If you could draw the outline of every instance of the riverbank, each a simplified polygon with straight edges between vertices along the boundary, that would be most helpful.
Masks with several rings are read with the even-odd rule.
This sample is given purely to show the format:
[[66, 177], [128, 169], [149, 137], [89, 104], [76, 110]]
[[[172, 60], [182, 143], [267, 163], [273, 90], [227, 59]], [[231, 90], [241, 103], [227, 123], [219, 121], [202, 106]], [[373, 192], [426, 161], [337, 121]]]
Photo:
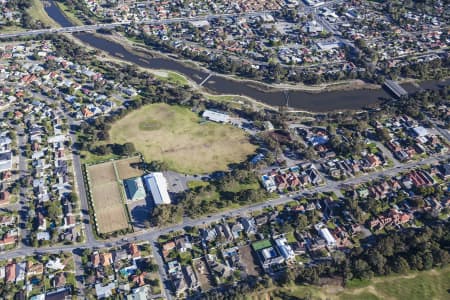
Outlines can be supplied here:
[[69, 21], [74, 25], [76, 26], [80, 26], [84, 25], [82, 21], [78, 18], [76, 17], [75, 13], [70, 7], [63, 3], [59, 2], [54, 2], [55, 4]]
[[28, 13], [33, 19], [38, 21], [45, 25], [53, 28], [57, 28], [61, 27], [56, 21], [49, 16], [48, 15], [45, 10], [44, 4], [42, 1], [38, 0], [31, 0], [31, 5], [27, 10]]
[[[131, 49], [129, 44], [119, 43], [111, 36], [106, 38], [102, 35], [88, 34], [79, 34], [75, 36], [85, 44], [105, 52], [109, 55], [121, 60], [125, 60], [138, 66], [155, 70], [169, 70], [183, 75], [202, 87], [207, 92], [214, 95], [234, 95], [253, 99], [271, 107], [283, 106], [289, 104], [289, 108], [297, 111], [318, 112], [357, 110], [369, 106], [375, 106], [380, 102], [380, 98], [389, 98], [390, 96], [382, 89], [373, 90], [365, 89], [345, 91], [344, 90], [329, 92], [310, 92], [295, 90], [286, 91], [269, 87], [264, 88], [260, 83], [241, 80], [239, 81], [214, 75], [210, 77], [210, 73], [181, 63], [176, 60], [163, 57], [159, 57], [154, 54], [149, 54], [137, 53]], [[286, 97], [287, 93], [289, 100], [287, 104]]]
[[[270, 83], [254, 80], [236, 75], [231, 75], [214, 73], [214, 77], [221, 77], [229, 80], [233, 80], [239, 82], [245, 82], [249, 84], [254, 84], [263, 91], [274, 90], [292, 90], [316, 93], [322, 92], [343, 91], [363, 89], [381, 89], [380, 85], [368, 83], [359, 79], [338, 81], [329, 83], [325, 83], [317, 85], [307, 85], [303, 83], [291, 83], [287, 82], [279, 83]], [[129, 51], [142, 52], [155, 57], [163, 57], [166, 59], [175, 60], [184, 64], [188, 67], [193, 67], [200, 71], [208, 73], [213, 73], [199, 62], [182, 58], [175, 59], [173, 54], [164, 53], [157, 50], [149, 49], [144, 43], [132, 40], [118, 33], [113, 35], [104, 37], [112, 42], [117, 41], [121, 41], [123, 46]]]
[[252, 98], [246, 96], [230, 94], [223, 94], [217, 95], [207, 91], [196, 83], [196, 82], [185, 76], [176, 72], [162, 69], [155, 69], [141, 66], [131, 63], [123, 58], [112, 56], [106, 52], [93, 47], [85, 43], [69, 34], [65, 33], [65, 37], [80, 46], [85, 47], [91, 50], [95, 50], [101, 53], [97, 58], [102, 61], [108, 61], [120, 64], [135, 65], [139, 70], [153, 74], [156, 77], [161, 80], [167, 79], [171, 83], [180, 85], [187, 84], [195, 91], [201, 93], [206, 98], [211, 101], [233, 103], [241, 107], [247, 105], [257, 110], [264, 109], [273, 110], [277, 110], [277, 108], [267, 104], [258, 101]]

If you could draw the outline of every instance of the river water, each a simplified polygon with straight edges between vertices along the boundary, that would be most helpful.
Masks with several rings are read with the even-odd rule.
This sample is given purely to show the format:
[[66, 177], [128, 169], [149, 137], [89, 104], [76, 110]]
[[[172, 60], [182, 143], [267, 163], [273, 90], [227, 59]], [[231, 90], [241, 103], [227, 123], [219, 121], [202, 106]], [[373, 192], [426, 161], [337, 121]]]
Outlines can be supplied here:
[[[213, 93], [218, 94], [232, 94], [246, 96], [272, 106], [285, 105], [288, 99], [289, 108], [314, 112], [338, 111], [351, 109], [354, 110], [369, 106], [374, 106], [382, 100], [391, 98], [391, 95], [383, 89], [363, 89], [343, 91], [332, 91], [313, 93], [295, 90], [291, 90], [287, 92], [275, 89], [272, 90], [262, 89], [258, 83], [243, 80], [239, 81], [225, 78], [220, 76], [212, 76], [203, 86]], [[79, 33], [74, 35], [83, 42], [95, 48], [105, 51], [110, 55], [130, 62], [140, 66], [155, 69], [160, 69], [171, 70], [182, 74], [188, 77], [197, 83], [201, 83], [208, 75], [208, 73], [186, 65], [173, 59], [160, 57], [145, 57], [145, 54], [136, 55], [130, 52], [120, 44], [89, 33]], [[45, 9], [49, 16], [63, 27], [74, 26], [51, 0]], [[440, 85], [446, 85], [450, 84], [450, 79], [445, 82], [426, 81], [423, 85], [424, 88], [436, 88]], [[408, 91], [413, 91], [419, 89], [411, 84], [406, 84], [402, 86]], [[145, 59], [141, 59], [143, 55]]]

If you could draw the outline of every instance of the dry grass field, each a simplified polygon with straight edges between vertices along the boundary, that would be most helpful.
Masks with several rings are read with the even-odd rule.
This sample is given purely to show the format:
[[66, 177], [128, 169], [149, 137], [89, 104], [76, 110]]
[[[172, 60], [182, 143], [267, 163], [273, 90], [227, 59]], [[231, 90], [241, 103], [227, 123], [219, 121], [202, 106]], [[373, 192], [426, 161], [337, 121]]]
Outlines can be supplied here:
[[114, 168], [113, 161], [99, 164], [86, 167], [90, 181], [90, 188], [94, 204], [94, 208], [96, 216], [98, 232], [101, 233], [108, 233], [123, 229], [128, 228], [128, 220], [122, 198], [121, 186], [119, 185]]
[[227, 170], [229, 163], [237, 163], [244, 160], [255, 151], [256, 147], [250, 143], [244, 131], [230, 125], [218, 124], [210, 122], [201, 123], [200, 117], [186, 108], [164, 104], [152, 104], [130, 113], [125, 117], [114, 124], [110, 132], [111, 143], [119, 143], [132, 142], [138, 151], [142, 153], [147, 161], [159, 160], [166, 162], [171, 170], [190, 174], [207, 173], [220, 170]]
[[352, 287], [345, 287], [333, 285], [325, 285], [321, 287], [310, 285], [297, 285], [293, 284], [280, 288], [273, 288], [259, 291], [247, 296], [247, 299], [255, 300], [258, 299], [283, 299], [342, 300], [379, 300], [383, 299], [394, 300], [416, 300], [431, 299], [436, 300], [449, 299], [450, 283], [450, 266], [444, 268], [418, 272], [412, 272], [405, 275], [395, 275], [376, 277], [369, 280], [347, 283]]
[[116, 168], [118, 172], [119, 179], [122, 180], [131, 178], [141, 176], [143, 175], [143, 171], [138, 168], [138, 166], [141, 162], [140, 158], [138, 157], [132, 157], [130, 158], [124, 159], [116, 161], [115, 162]]

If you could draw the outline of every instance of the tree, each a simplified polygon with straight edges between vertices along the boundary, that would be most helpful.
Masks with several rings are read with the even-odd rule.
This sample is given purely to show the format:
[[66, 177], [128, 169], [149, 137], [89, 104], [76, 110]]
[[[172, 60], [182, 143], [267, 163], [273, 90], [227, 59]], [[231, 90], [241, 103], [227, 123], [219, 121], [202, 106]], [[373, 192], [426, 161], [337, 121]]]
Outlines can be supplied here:
[[367, 279], [371, 278], [373, 275], [373, 273], [369, 265], [366, 261], [361, 259], [357, 259], [354, 263], [353, 268], [354, 269], [354, 273], [358, 278]]
[[128, 142], [123, 145], [123, 153], [126, 155], [131, 155], [136, 152], [136, 151], [135, 147], [133, 143]]
[[152, 213], [151, 218], [157, 226], [163, 226], [176, 222], [182, 217], [183, 211], [181, 206], [175, 205], [159, 205], [154, 209]]
[[308, 222], [308, 218], [303, 214], [300, 214], [298, 215], [297, 228], [300, 232], [301, 231], [305, 229], [306, 229], [309, 224]]
[[399, 257], [399, 258], [395, 260], [393, 267], [394, 272], [398, 273], [403, 274], [407, 273], [410, 269], [410, 267], [406, 259], [402, 257]]
[[391, 138], [390, 134], [388, 130], [389, 129], [382, 127], [384, 128], [379, 128], [376, 130], [377, 136], [381, 141], [389, 141]]
[[56, 201], [49, 201], [47, 207], [47, 211], [49, 218], [53, 220], [57, 220], [62, 213], [61, 205]]

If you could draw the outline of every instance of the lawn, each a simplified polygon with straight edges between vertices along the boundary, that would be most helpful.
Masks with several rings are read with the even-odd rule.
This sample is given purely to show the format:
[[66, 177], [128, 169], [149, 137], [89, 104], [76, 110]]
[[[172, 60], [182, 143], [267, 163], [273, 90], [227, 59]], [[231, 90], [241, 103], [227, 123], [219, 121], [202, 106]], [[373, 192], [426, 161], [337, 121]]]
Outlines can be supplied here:
[[180, 74], [172, 71], [161, 71], [159, 75], [155, 76], [159, 79], [173, 84], [182, 86], [184, 85], [188, 85], [189, 83], [188, 79], [183, 75]]
[[227, 170], [230, 163], [237, 163], [246, 160], [248, 155], [254, 154], [256, 147], [250, 144], [245, 132], [230, 125], [218, 124], [210, 122], [201, 122], [201, 118], [187, 108], [179, 106], [172, 106], [165, 104], [152, 104], [130, 113], [113, 125], [109, 133], [111, 138], [110, 143], [121, 143], [132, 142], [138, 151], [142, 153], [146, 161], [160, 160], [166, 162], [170, 170], [191, 174], [206, 173], [222, 170]]
[[90, 165], [100, 163], [111, 160], [115, 159], [119, 159], [120, 157], [116, 155], [112, 154], [105, 155], [103, 156], [94, 154], [88, 151], [81, 151], [81, 155], [80, 156], [83, 163], [86, 164]]
[[83, 25], [83, 22], [77, 17], [77, 13], [73, 8], [69, 6], [64, 3], [59, 2], [55, 2], [56, 4], [65, 15], [70, 22], [76, 26], [80, 26]]
[[377, 277], [367, 281], [360, 281], [350, 282], [344, 290], [338, 291], [342, 288], [329, 286], [322, 288], [310, 286], [291, 286], [280, 290], [286, 295], [303, 298], [308, 296], [312, 299], [340, 299], [344, 300], [353, 299], [392, 299], [399, 300], [406, 299], [410, 300], [433, 299], [449, 299], [450, 279], [450, 266], [443, 269], [435, 269], [430, 271], [418, 272], [414, 272], [410, 274], [401, 276], [397, 275], [382, 277]]
[[200, 187], [204, 187], [209, 185], [209, 183], [205, 181], [197, 180], [193, 180], [195, 181], [191, 181], [187, 182], [187, 187], [192, 190], [194, 190]]

